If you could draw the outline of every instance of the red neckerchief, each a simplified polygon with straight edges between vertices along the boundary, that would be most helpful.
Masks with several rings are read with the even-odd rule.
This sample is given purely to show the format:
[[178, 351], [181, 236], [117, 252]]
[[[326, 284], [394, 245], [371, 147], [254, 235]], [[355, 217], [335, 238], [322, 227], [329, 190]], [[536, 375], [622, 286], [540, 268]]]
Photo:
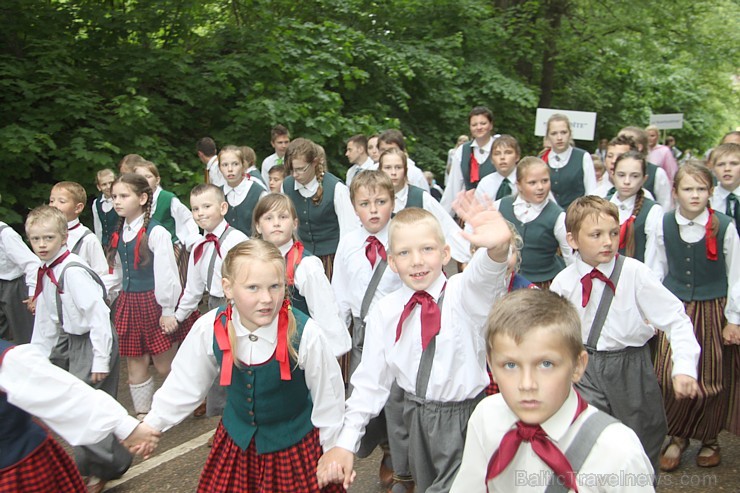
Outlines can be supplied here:
[[707, 222], [705, 226], [705, 233], [706, 255], [707, 259], [713, 261], [718, 261], [718, 252], [717, 239], [716, 235], [712, 232], [712, 226], [714, 211], [711, 207], [707, 207], [708, 213], [709, 214]]
[[626, 235], [628, 227], [635, 222], [636, 217], [632, 214], [620, 227], [620, 232], [619, 249], [626, 249]]
[[43, 277], [48, 276], [53, 284], [58, 288], [58, 282], [53, 272], [53, 268], [61, 263], [70, 255], [70, 251], [67, 250], [47, 266], [43, 266], [38, 269], [36, 285], [35, 291], [33, 296], [33, 300], [36, 300], [43, 290]]
[[304, 245], [299, 241], [295, 241], [286, 255], [286, 273], [287, 281], [289, 286], [294, 286], [295, 282], [295, 274], [297, 267], [301, 262], [304, 250]]

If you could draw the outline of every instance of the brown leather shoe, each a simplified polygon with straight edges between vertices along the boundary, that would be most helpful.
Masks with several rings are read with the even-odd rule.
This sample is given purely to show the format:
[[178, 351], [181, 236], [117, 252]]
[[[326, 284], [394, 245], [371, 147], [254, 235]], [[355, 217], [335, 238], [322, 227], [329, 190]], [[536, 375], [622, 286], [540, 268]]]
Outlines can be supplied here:
[[700, 452], [706, 449], [708, 449], [712, 451], [711, 455], [705, 455], [707, 456], [699, 455], [696, 456], [696, 462], [697, 466], [702, 467], [715, 467], [719, 465], [721, 461], [720, 451], [720, 447], [718, 443], [714, 443], [710, 444], [701, 444]]
[[393, 480], [393, 471], [390, 452], [384, 450], [384, 453], [380, 463], [379, 472], [379, 478], [381, 483], [384, 487], [388, 487], [392, 484]]
[[206, 402], [205, 400], [193, 411], [193, 416], [197, 418], [204, 416], [206, 413]]
[[[682, 453], [688, 448], [690, 441], [687, 439], [683, 439], [675, 437], [671, 437], [668, 443], [664, 448], [661, 453], [659, 461], [659, 466], [662, 471], [669, 472], [676, 470], [680, 464]], [[665, 455], [667, 451], [671, 446], [678, 447], [680, 451], [677, 457], [668, 457]]]
[[415, 489], [415, 484], [413, 480], [406, 477], [393, 476], [393, 481], [387, 491], [387, 493], [414, 493]]

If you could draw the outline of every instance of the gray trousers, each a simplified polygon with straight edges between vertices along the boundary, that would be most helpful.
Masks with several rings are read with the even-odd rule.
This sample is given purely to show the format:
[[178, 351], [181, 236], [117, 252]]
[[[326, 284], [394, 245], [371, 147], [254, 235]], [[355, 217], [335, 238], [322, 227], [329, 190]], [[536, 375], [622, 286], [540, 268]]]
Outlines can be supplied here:
[[[94, 388], [102, 390], [116, 399], [119, 380], [119, 355], [117, 334], [113, 330], [113, 343], [111, 351], [110, 371], [106, 379], [97, 384], [93, 385], [90, 379], [92, 367], [93, 352], [89, 334], [81, 335], [64, 334], [66, 356], [55, 354], [55, 363]], [[82, 476], [95, 476], [105, 481], [120, 478], [130, 467], [133, 457], [112, 433], [99, 442], [91, 445], [73, 447], [76, 464]], [[59, 351], [59, 344], [54, 352]]]
[[25, 283], [25, 277], [22, 276], [13, 280], [0, 280], [0, 338], [11, 340], [16, 344], [22, 344], [30, 342], [33, 328], [34, 320], [33, 316], [23, 303], [24, 300], [28, 298], [28, 288]]
[[405, 393], [394, 380], [391, 390], [389, 398], [384, 408], [389, 448], [390, 449], [394, 475], [401, 477], [407, 476], [411, 476], [409, 460], [409, 433], [404, 419]]
[[[212, 384], [207, 395], [206, 402], [206, 415], [210, 417], [222, 415], [226, 401], [226, 387], [222, 387], [219, 383], [220, 375], [220, 370], [218, 375]], [[209, 296], [208, 303], [209, 311], [226, 304], [226, 298], [220, 297]]]
[[657, 472], [661, 447], [667, 432], [667, 425], [662, 396], [650, 357], [650, 348], [646, 345], [638, 348], [628, 348], [617, 351], [589, 351], [589, 360], [585, 374], [576, 387], [584, 399], [594, 406], [618, 419], [635, 432], [654, 468]]
[[422, 399], [405, 392], [404, 419], [409, 435], [410, 464], [417, 491], [428, 493], [445, 493], [450, 490], [461, 463], [468, 421], [471, 414], [483, 395], [460, 402], [439, 402]]

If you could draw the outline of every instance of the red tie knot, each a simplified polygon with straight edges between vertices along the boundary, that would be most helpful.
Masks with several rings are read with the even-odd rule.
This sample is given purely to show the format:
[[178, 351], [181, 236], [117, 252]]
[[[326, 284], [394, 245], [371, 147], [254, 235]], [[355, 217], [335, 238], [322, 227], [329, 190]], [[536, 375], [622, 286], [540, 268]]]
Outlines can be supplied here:
[[535, 436], [546, 436], [544, 431], [540, 425], [527, 424], [520, 421], [517, 424], [517, 433], [520, 438], [524, 441], [528, 442], [532, 440]]

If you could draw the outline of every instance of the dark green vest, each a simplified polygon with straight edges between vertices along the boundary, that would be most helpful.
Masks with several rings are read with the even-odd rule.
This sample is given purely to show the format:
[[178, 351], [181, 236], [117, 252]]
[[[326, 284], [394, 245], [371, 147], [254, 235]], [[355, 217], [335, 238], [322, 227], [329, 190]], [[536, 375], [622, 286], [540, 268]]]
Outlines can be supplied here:
[[[120, 257], [122, 265], [122, 290], [125, 292], [145, 292], [154, 290], [155, 286], [154, 270], [153, 266], [154, 264], [151, 252], [150, 252], [150, 261], [145, 264], [141, 263], [137, 269], [134, 269], [136, 237], [127, 243], [123, 241], [122, 234], [119, 240], [117, 251]], [[153, 227], [159, 225], [157, 221], [151, 219], [147, 227], [147, 236], [149, 236]], [[142, 244], [140, 249], [149, 248]]]
[[710, 300], [727, 296], [728, 290], [728, 282], [723, 248], [724, 242], [724, 237], [731, 220], [727, 215], [714, 211], [720, 224], [717, 240], [718, 259], [714, 261], [706, 259], [706, 237], [695, 243], [686, 243], [681, 239], [674, 212], [666, 212], [663, 219], [663, 230], [665, 244], [670, 246], [666, 249], [669, 271], [662, 283], [675, 295], [683, 301], [699, 301]]
[[324, 176], [322, 181], [323, 193], [322, 200], [316, 206], [312, 201], [312, 197], [303, 197], [295, 187], [295, 179], [291, 176], [286, 177], [283, 183], [283, 191], [293, 202], [297, 210], [299, 221], [299, 227], [298, 234], [306, 249], [310, 250], [315, 256], [323, 256], [336, 253], [340, 232], [338, 219], [334, 209], [334, 192], [336, 185], [341, 182], [337, 177], [327, 172]]
[[647, 179], [644, 185], [643, 184], [643, 188], [647, 190], [651, 193], [653, 197], [657, 199], [654, 189], [655, 189], [655, 183], [656, 173], [658, 166], [651, 163], [647, 163], [646, 169], [647, 173]]
[[158, 196], [157, 202], [154, 214], [152, 216], [152, 220], [156, 221], [170, 232], [172, 238], [172, 242], [175, 243], [179, 240], [176, 234], [176, 224], [171, 212], [171, 202], [175, 196], [172, 192], [161, 190]]
[[424, 190], [412, 185], [408, 185], [408, 191], [407, 200], [405, 208], [415, 207], [423, 209], [423, 194]]
[[248, 236], [252, 237], [252, 221], [253, 211], [264, 189], [258, 183], [253, 183], [250, 187], [244, 200], [235, 207], [229, 204], [228, 210], [225, 216], [226, 221], [233, 227], [241, 231]]
[[[476, 188], [479, 182], [471, 183], [470, 178], [470, 164], [472, 153], [472, 142], [466, 142], [463, 146], [462, 150], [461, 167], [466, 191], [475, 188]], [[491, 160], [491, 154], [490, 152], [485, 161], [479, 164], [479, 180], [495, 171], [495, 169]]]
[[255, 168], [248, 171], [248, 174], [252, 177], [252, 181], [256, 181], [260, 183], [258, 184], [264, 185], [264, 186], [269, 192], [269, 187], [265, 183], [263, 178], [260, 172]]
[[[308, 307], [307, 302], [304, 296], [300, 294], [300, 293], [295, 285], [289, 287], [289, 291], [291, 299], [291, 305], [295, 308], [306, 314], [310, 314]], [[312, 253], [305, 248], [302, 253], [301, 260], [305, 259], [307, 257], [313, 257]], [[287, 256], [286, 259], [287, 262]], [[297, 265], [296, 268], [297, 271]]]
[[[634, 255], [633, 257], [641, 262], [645, 262], [646, 235], [645, 230], [646, 220], [649, 212], [656, 203], [648, 198], [644, 198], [642, 207], [635, 220], [633, 227], [634, 231], [635, 249]], [[625, 249], [620, 249], [619, 253], [625, 256]]]
[[551, 167], [551, 190], [559, 206], [564, 210], [577, 198], [585, 195], [585, 190], [583, 180], [584, 176], [583, 167], [583, 157], [586, 152], [581, 149], [573, 148], [568, 162], [564, 167], [557, 169]]
[[95, 205], [101, 225], [102, 233], [101, 243], [103, 247], [109, 246], [111, 234], [117, 229], [119, 218], [113, 207], [107, 213], [103, 211], [100, 198], [95, 199]]
[[553, 233], [557, 219], [562, 210], [559, 206], [550, 201], [548, 203], [536, 219], [525, 224], [519, 221], [514, 214], [513, 205], [516, 196], [508, 196], [500, 200], [499, 212], [515, 226], [523, 241], [523, 247], [521, 253], [521, 264], [520, 273], [532, 282], [540, 282], [552, 280], [565, 266], [564, 260], [556, 254], [559, 244]]
[[[304, 371], [291, 359], [291, 381], [280, 380], [279, 364], [274, 357], [264, 364], [241, 367], [234, 365], [231, 384], [226, 390], [227, 396], [222, 421], [225, 428], [231, 438], [242, 450], [246, 450], [254, 438], [258, 455], [286, 449], [301, 441], [314, 427], [311, 421], [312, 403], [310, 393], [306, 385]], [[308, 316], [297, 310], [293, 310], [297, 325], [297, 337], [291, 342], [297, 351]], [[213, 342], [213, 350], [218, 363], [222, 363], [223, 354], [214, 335]], [[217, 316], [225, 316], [222, 306]]]

